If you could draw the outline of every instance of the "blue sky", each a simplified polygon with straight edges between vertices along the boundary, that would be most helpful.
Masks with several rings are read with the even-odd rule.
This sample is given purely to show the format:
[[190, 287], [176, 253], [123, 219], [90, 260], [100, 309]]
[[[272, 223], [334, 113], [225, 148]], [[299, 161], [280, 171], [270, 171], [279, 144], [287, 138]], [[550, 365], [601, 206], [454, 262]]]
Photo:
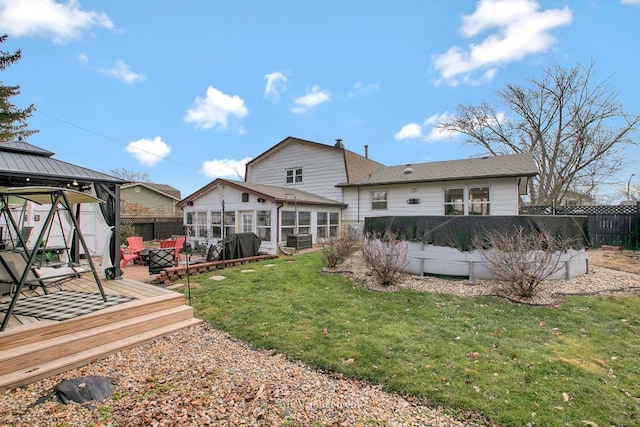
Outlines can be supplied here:
[[[233, 179], [244, 173], [244, 163], [289, 136], [330, 144], [340, 137], [347, 148], [362, 155], [366, 144], [371, 158], [388, 165], [465, 158], [483, 153], [458, 137], [438, 134], [433, 127], [460, 104], [496, 100], [495, 92], [508, 83], [523, 83], [552, 62], [569, 65], [596, 63], [597, 75], [619, 91], [618, 99], [631, 114], [640, 114], [640, 49], [640, 0], [578, 0], [574, 1], [510, 0], [454, 1], [417, 0], [375, 1], [216, 1], [112, 0], [106, 1], [0, 0], [0, 32], [10, 36], [0, 48], [4, 51], [22, 50], [22, 59], [0, 74], [3, 85], [20, 85], [22, 93], [12, 101], [23, 108], [33, 102], [38, 110], [29, 121], [30, 128], [41, 130], [28, 141], [56, 153], [56, 158], [104, 172], [116, 167], [149, 174], [153, 182], [173, 185], [185, 196], [219, 176]], [[627, 153], [628, 164], [615, 180], [624, 188], [637, 167], [640, 148], [630, 148]]]

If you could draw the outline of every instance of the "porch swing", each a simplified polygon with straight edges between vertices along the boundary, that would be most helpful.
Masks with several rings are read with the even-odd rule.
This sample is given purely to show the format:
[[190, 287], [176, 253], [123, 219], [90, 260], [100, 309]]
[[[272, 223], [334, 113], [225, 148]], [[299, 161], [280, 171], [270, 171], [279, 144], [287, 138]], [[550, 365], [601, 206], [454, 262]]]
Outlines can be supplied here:
[[[79, 277], [81, 273], [89, 271], [79, 267], [78, 244], [81, 245], [103, 302], [108, 301], [78, 222], [80, 203], [99, 203], [103, 201], [90, 195], [73, 190], [54, 187], [21, 187], [0, 189], [1, 214], [4, 218], [11, 239], [15, 232], [16, 240], [13, 244], [14, 249], [0, 251], [0, 269], [4, 269], [3, 275], [8, 275], [15, 285], [11, 293], [11, 300], [6, 309], [0, 331], [4, 331], [25, 286], [33, 288], [40, 286], [47, 295], [47, 286], [58, 284], [64, 281]], [[50, 204], [51, 207], [44, 220], [43, 225], [37, 237], [36, 243], [30, 249], [20, 233], [21, 229], [9, 209], [10, 203], [15, 200], [30, 201], [41, 205]], [[38, 270], [36, 263], [39, 255], [41, 267], [44, 262], [45, 255], [52, 247], [47, 247], [54, 222], [56, 218], [61, 231], [64, 247], [55, 249], [64, 251], [64, 256], [56, 264], [56, 268], [49, 267]], [[61, 212], [66, 212], [70, 227], [68, 239], [65, 234], [61, 216]], [[76, 204], [76, 212], [72, 211], [72, 204]], [[61, 262], [63, 258], [67, 258], [65, 262]]]

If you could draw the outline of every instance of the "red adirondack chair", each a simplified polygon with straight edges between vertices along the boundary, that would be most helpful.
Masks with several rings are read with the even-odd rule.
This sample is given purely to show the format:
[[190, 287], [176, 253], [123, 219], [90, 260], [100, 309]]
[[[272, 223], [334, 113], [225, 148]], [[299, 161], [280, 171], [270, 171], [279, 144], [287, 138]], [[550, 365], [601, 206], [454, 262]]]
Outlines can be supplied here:
[[128, 264], [131, 261], [140, 257], [140, 252], [138, 251], [132, 251], [127, 248], [121, 248], [120, 252], [121, 260], [121, 268], [125, 268]]
[[143, 262], [144, 264], [141, 252], [144, 249], [142, 237], [140, 236], [128, 236], [127, 239], [127, 251], [137, 254], [137, 257], [133, 257], [132, 259], [137, 258], [142, 266]]

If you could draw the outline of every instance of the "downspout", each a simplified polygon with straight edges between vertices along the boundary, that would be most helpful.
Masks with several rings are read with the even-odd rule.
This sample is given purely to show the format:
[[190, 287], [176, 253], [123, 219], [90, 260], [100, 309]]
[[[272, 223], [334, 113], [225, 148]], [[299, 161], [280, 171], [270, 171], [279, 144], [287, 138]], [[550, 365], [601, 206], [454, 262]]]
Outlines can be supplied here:
[[360, 221], [360, 188], [358, 185], [357, 190], [357, 223], [361, 222]]
[[279, 251], [278, 250], [286, 255], [293, 255], [293, 252], [288, 252], [285, 248], [281, 246], [280, 237], [280, 210], [284, 205], [283, 201], [277, 205], [276, 218], [277, 222], [276, 231], [277, 235], [276, 240], [276, 251]]
[[279, 228], [280, 220], [280, 210], [284, 205], [283, 201], [277, 204], [276, 215], [276, 245], [278, 248], [280, 241], [280, 226]]

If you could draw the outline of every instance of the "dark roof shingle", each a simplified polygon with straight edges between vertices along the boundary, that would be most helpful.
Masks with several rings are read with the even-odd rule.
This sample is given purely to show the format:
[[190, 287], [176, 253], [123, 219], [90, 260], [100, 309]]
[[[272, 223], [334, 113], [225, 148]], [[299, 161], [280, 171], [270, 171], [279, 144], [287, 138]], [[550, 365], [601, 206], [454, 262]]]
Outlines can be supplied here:
[[519, 153], [515, 154], [456, 160], [402, 165], [385, 167], [380, 168], [356, 181], [352, 181], [346, 184], [337, 184], [342, 187], [421, 182], [463, 180], [483, 178], [534, 176], [539, 173], [533, 157], [530, 153]]

